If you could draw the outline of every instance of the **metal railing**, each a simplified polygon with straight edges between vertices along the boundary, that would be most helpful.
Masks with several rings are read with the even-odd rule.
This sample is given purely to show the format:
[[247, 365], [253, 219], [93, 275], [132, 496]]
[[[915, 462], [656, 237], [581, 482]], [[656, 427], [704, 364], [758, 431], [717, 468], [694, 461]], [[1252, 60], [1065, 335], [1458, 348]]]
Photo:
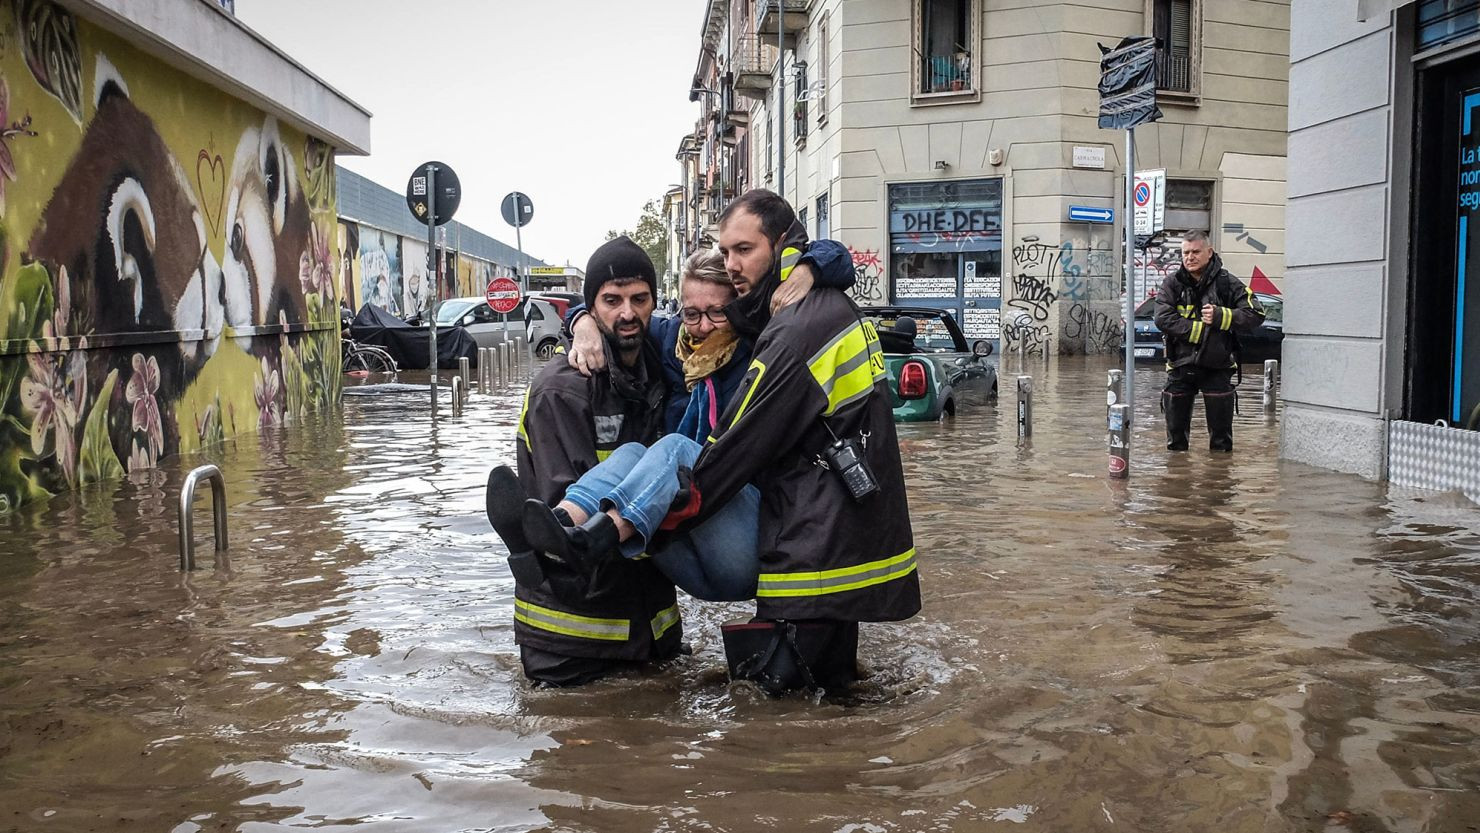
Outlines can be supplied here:
[[922, 93], [935, 93], [972, 90], [971, 61], [971, 52], [958, 52], [950, 54], [922, 56]]
[[195, 568], [192, 509], [196, 489], [201, 479], [209, 479], [212, 493], [212, 506], [214, 523], [215, 551], [218, 555], [227, 551], [228, 542], [226, 515], [226, 499], [224, 477], [217, 466], [208, 464], [198, 467], [187, 474], [181, 488], [179, 503], [179, 542], [181, 571], [189, 571]]
[[1192, 89], [1192, 61], [1190, 55], [1174, 53], [1165, 48], [1157, 51], [1157, 89], [1174, 92], [1190, 93]]

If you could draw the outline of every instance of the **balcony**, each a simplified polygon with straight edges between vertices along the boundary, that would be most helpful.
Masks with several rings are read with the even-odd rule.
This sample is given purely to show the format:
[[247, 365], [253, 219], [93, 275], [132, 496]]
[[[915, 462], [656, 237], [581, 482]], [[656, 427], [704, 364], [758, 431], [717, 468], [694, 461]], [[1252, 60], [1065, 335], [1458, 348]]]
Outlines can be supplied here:
[[745, 33], [738, 38], [731, 53], [731, 71], [734, 81], [733, 86], [737, 94], [758, 100], [764, 100], [773, 82], [773, 71], [776, 59], [774, 49], [762, 43], [755, 33]]
[[1156, 56], [1157, 70], [1157, 88], [1160, 91], [1192, 94], [1192, 64], [1191, 55], [1166, 49], [1159, 49]]
[[[808, 26], [808, 8], [811, 0], [757, 0], [755, 17], [757, 33], [761, 42], [773, 47], [777, 45], [778, 33], [778, 23], [783, 23], [787, 33], [786, 49], [795, 48], [796, 34]], [[784, 14], [784, 21], [780, 19]]]

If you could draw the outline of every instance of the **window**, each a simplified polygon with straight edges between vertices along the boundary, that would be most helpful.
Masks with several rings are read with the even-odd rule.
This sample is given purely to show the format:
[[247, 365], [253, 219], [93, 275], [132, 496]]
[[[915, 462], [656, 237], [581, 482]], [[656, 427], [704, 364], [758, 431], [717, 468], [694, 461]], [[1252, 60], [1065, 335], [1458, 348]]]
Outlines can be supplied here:
[[1213, 182], [1208, 180], [1176, 180], [1167, 180], [1165, 228], [1168, 232], [1179, 234], [1193, 230], [1208, 232], [1212, 231]]
[[1200, 96], [1202, 0], [1147, 0], [1146, 9], [1150, 32], [1160, 42], [1157, 54], [1157, 87], [1160, 92], [1192, 98]]
[[808, 66], [805, 61], [799, 61], [794, 64], [795, 86], [793, 98], [794, 138], [798, 145], [805, 144], [808, 128], [807, 74]]
[[766, 121], [766, 126], [764, 152], [764, 168], [766, 181], [770, 182], [773, 177], [774, 116], [775, 106], [775, 98], [769, 94], [765, 105]]
[[816, 198], [816, 239], [828, 239], [830, 234], [830, 222], [829, 217], [830, 211], [829, 194], [825, 192]]
[[975, 95], [973, 72], [973, 48], [978, 39], [975, 35], [975, 21], [979, 19], [979, 0], [916, 0], [915, 8], [916, 90], [916, 95], [932, 95], [959, 96], [964, 93]]
[[801, 207], [796, 213], [796, 217], [798, 222], [805, 232], [808, 227], [808, 211], [806, 207]]
[[1445, 44], [1480, 31], [1480, 0], [1422, 0], [1418, 5], [1418, 45], [1421, 50]]
[[[821, 16], [818, 26], [817, 40], [818, 44], [817, 55], [817, 75], [815, 100], [817, 104], [817, 123], [820, 127], [828, 121], [828, 102], [827, 98], [829, 69], [829, 14], [825, 13]], [[822, 219], [819, 213], [819, 221]]]

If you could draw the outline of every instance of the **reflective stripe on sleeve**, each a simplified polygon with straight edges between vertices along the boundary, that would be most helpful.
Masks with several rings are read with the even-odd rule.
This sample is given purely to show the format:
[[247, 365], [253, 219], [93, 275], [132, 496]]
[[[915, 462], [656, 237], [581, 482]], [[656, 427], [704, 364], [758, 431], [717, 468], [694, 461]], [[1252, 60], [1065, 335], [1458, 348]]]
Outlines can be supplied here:
[[605, 462], [614, 452], [614, 450], [608, 449], [606, 450], [598, 449], [595, 451], [598, 462]]
[[[755, 391], [759, 386], [767, 366], [758, 360], [752, 360], [749, 370], [754, 371], [754, 375], [730, 424], [732, 428], [745, 413]], [[717, 438], [712, 435], [708, 437], [708, 442], [713, 443]]]
[[869, 587], [907, 576], [916, 570], [916, 549], [912, 548], [897, 556], [850, 567], [818, 572], [763, 573], [759, 576], [757, 596], [764, 598], [819, 596]]
[[526, 391], [520, 410], [517, 426], [517, 434], [518, 438], [522, 439], [527, 450], [532, 451], [525, 423], [529, 406], [529, 401], [532, 388], [532, 384]]
[[857, 322], [835, 337], [812, 357], [808, 364], [810, 372], [829, 402], [823, 416], [829, 416], [845, 405], [867, 396], [875, 383], [885, 377], [885, 364], [876, 329], [870, 322]]
[[675, 604], [658, 613], [651, 621], [650, 625], [654, 640], [659, 639], [680, 620], [678, 608]]
[[630, 621], [625, 619], [603, 619], [576, 615], [541, 606], [515, 598], [515, 619], [531, 627], [567, 636], [604, 641], [627, 641], [630, 631]]
[[1232, 309], [1225, 307], [1221, 308], [1221, 329], [1228, 330], [1232, 327]]
[[1193, 343], [1199, 343], [1202, 337], [1204, 326], [1203, 322], [1199, 320], [1193, 322], [1191, 331], [1189, 335], [1189, 341]]
[[787, 247], [782, 253], [780, 263], [779, 277], [780, 281], [785, 282], [789, 277], [793, 269], [802, 257], [802, 252], [794, 247]]

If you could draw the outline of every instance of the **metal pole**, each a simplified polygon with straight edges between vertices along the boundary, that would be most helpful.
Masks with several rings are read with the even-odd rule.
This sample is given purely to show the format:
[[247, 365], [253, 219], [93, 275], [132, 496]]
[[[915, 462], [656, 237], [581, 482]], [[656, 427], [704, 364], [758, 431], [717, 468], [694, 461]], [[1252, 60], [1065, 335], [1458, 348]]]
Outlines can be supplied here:
[[[1126, 190], [1124, 279], [1125, 283], [1125, 307], [1123, 315], [1123, 334], [1125, 367], [1123, 389], [1125, 402], [1129, 403], [1134, 401], [1134, 310], [1135, 306], [1133, 273], [1135, 232], [1134, 221], [1134, 173], [1135, 167], [1134, 128], [1126, 130]], [[1134, 415], [1128, 412], [1126, 418], [1128, 431]], [[1129, 459], [1130, 437], [1127, 433], [1127, 462]]]
[[428, 164], [426, 168], [427, 173], [428, 231], [428, 257], [434, 261], [429, 269], [431, 288], [429, 293], [426, 312], [429, 332], [430, 408], [431, 417], [435, 420], [437, 414], [438, 398], [438, 352], [437, 347], [436, 304], [440, 274], [440, 264], [437, 254], [435, 236], [436, 222], [436, 166]]
[[785, 200], [785, 106], [785, 41], [786, 37], [784, 0], [770, 0], [776, 4], [778, 20], [778, 74], [777, 97], [778, 119], [777, 150], [778, 154], [777, 177], [778, 192]]
[[1108, 421], [1109, 432], [1108, 437], [1109, 449], [1108, 472], [1111, 479], [1125, 479], [1129, 476], [1130, 428], [1129, 418], [1131, 407], [1126, 404], [1117, 404], [1110, 407]]
[[[527, 296], [528, 292], [526, 269], [524, 263], [524, 256], [522, 250], [522, 204], [524, 195], [516, 190], [514, 202], [516, 237], [516, 247], [518, 254], [518, 262], [516, 266], [522, 296]], [[505, 332], [507, 335], [507, 319], [505, 319]]]
[[201, 479], [209, 479], [212, 493], [212, 505], [216, 553], [224, 553], [228, 547], [226, 516], [227, 511], [224, 478], [219, 468], [215, 465], [207, 464], [194, 469], [186, 475], [180, 494], [178, 510], [178, 532], [180, 555], [180, 569], [185, 572], [195, 568], [192, 509], [196, 487]]
[[459, 376], [462, 380], [462, 389], [464, 396], [470, 391], [472, 382], [470, 367], [470, 359], [465, 356], [459, 358]]
[[1263, 409], [1266, 414], [1273, 414], [1276, 409], [1276, 387], [1278, 383], [1279, 369], [1279, 360], [1269, 359], [1264, 362], [1263, 392]]
[[1032, 404], [1033, 382], [1032, 376], [1017, 376], [1017, 396], [1018, 436], [1024, 438], [1032, 436]]
[[1122, 370], [1116, 369], [1110, 369], [1107, 375], [1107, 420], [1115, 405], [1125, 403], [1123, 386], [1124, 374]]

